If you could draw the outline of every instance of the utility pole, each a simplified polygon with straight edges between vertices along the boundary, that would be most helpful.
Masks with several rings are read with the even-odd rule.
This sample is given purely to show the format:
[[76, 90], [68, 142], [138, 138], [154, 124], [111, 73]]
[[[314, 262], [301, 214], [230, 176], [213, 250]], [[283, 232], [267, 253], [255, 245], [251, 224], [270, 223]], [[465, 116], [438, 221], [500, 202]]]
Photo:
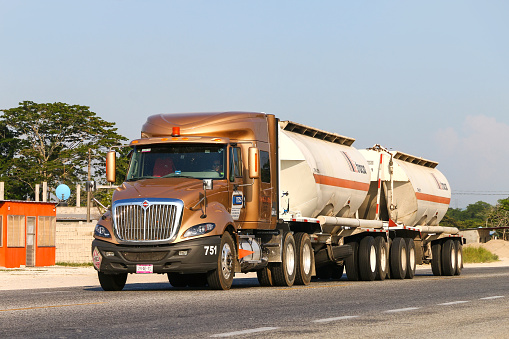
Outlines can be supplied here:
[[[90, 190], [87, 190], [87, 223], [91, 222], [90, 221], [90, 206], [91, 194]], [[91, 150], [89, 147], [88, 152], [88, 181], [92, 180], [91, 179]]]

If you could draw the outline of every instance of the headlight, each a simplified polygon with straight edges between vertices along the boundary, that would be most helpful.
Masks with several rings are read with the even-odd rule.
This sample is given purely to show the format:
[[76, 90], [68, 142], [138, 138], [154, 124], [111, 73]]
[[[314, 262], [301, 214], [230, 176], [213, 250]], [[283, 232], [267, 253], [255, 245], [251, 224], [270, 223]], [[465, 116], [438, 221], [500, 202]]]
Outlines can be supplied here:
[[204, 223], [206, 224], [201, 224], [191, 227], [184, 233], [183, 237], [190, 237], [204, 234], [210, 232], [215, 228], [215, 224], [213, 223]]
[[107, 228], [101, 225], [97, 224], [95, 227], [94, 234], [95, 235], [99, 237], [107, 238], [111, 238], [111, 235]]

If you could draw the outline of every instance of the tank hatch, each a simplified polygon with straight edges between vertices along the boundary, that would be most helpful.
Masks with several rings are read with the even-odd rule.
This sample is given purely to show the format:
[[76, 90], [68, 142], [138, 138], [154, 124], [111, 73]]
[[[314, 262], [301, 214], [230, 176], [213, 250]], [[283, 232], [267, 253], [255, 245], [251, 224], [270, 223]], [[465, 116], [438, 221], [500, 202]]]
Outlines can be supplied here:
[[280, 127], [284, 130], [304, 135], [322, 140], [347, 146], [351, 146], [355, 140], [354, 138], [347, 137], [337, 134], [328, 132], [311, 127], [307, 126], [297, 123], [289, 121], [280, 121]]
[[438, 165], [438, 162], [433, 161], [418, 157], [401, 152], [397, 151], [393, 152], [390, 152], [393, 154], [393, 158], [403, 161], [423, 166], [425, 167], [434, 168]]

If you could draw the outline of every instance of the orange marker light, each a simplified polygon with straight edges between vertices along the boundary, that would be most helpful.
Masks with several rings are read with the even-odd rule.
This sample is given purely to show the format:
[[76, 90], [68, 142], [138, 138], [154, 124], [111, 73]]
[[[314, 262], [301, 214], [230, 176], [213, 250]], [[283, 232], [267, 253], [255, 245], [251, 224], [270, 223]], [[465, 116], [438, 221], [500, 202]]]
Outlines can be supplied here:
[[177, 137], [180, 136], [180, 127], [176, 126], [174, 127], [172, 127], [172, 135], [173, 137]]

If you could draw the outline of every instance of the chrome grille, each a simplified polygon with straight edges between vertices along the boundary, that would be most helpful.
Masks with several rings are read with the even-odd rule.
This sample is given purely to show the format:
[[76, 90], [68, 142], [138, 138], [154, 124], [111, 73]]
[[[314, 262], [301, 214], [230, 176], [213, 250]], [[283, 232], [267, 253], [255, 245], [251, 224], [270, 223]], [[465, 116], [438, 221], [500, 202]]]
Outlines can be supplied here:
[[117, 236], [120, 241], [131, 241], [135, 242], [160, 241], [171, 240], [176, 234], [179, 227], [182, 204], [171, 202], [153, 202], [146, 200], [138, 201], [122, 202], [115, 204], [114, 210], [115, 230]]

